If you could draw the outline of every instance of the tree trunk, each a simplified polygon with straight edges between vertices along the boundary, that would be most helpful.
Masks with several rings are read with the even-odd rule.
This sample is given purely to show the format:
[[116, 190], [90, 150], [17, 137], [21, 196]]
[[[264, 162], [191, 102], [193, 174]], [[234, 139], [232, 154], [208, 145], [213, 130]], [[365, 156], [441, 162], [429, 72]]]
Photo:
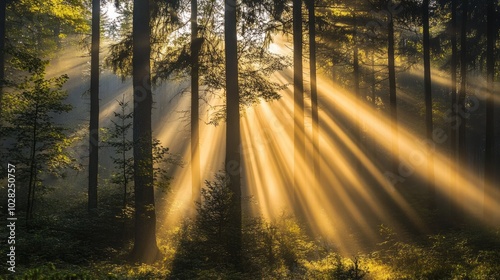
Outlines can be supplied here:
[[[373, 108], [376, 109], [376, 84], [375, 63], [374, 50], [372, 50], [371, 53], [371, 96]], [[371, 141], [374, 143], [375, 143], [375, 141]]]
[[[486, 140], [485, 145], [484, 174], [484, 186], [483, 195], [487, 195], [488, 187], [492, 187], [495, 181], [494, 179], [495, 173], [495, 162], [494, 158], [495, 152], [494, 146], [495, 142], [494, 136], [495, 122], [494, 110], [495, 106], [494, 93], [495, 57], [495, 48], [496, 34], [497, 30], [495, 26], [495, 22], [496, 0], [488, 0], [487, 9], [487, 82], [487, 86], [486, 113], [486, 127], [485, 136]], [[485, 205], [483, 205], [483, 214], [486, 218], [490, 213], [485, 212]], [[498, 213], [491, 213], [493, 215]]]
[[389, 19], [388, 26], [388, 62], [389, 84], [390, 110], [391, 125], [392, 137], [392, 152], [393, 156], [392, 165], [392, 170], [394, 175], [398, 174], [399, 157], [398, 132], [397, 104], [396, 93], [396, 83], [395, 62], [394, 39], [394, 22], [391, 14]]
[[[355, 101], [357, 110], [360, 110], [361, 101], [360, 84], [360, 77], [359, 54], [358, 37], [357, 30], [358, 28], [357, 23], [358, 22], [354, 14], [354, 20], [353, 45], [353, 67], [354, 81]], [[360, 114], [356, 114], [355, 135], [358, 147], [361, 147], [362, 140], [361, 131], [362, 129], [361, 118]], [[357, 168], [360, 168], [361, 162], [357, 159], [355, 160]]]
[[[457, 168], [454, 172], [458, 172], [458, 168], [460, 167], [467, 171], [466, 150], [466, 145], [465, 141], [466, 135], [466, 123], [465, 104], [466, 90], [467, 76], [466, 78], [467, 70], [467, 31], [468, 5], [468, 0], [462, 0], [462, 12], [460, 42], [460, 74], [461, 78], [460, 85], [460, 90], [458, 93], [456, 111], [457, 141]], [[460, 192], [460, 182], [456, 181], [455, 191], [457, 196], [458, 203], [455, 207], [454, 219], [457, 226], [464, 222], [465, 216], [460, 204], [463, 203], [464, 198]]]
[[36, 166], [36, 151], [38, 132], [37, 134], [38, 124], [38, 103], [35, 106], [35, 111], [33, 123], [32, 139], [32, 143], [30, 161], [30, 171], [28, 189], [28, 195], [26, 215], [26, 225], [28, 228], [33, 217], [33, 204], [35, 192], [36, 178], [37, 169]]
[[199, 133], [199, 64], [198, 60], [200, 46], [197, 41], [198, 37], [197, 10], [197, 0], [191, 0], [191, 57], [192, 61], [191, 70], [191, 161], [192, 183], [192, 198], [193, 202], [197, 202], [201, 201], [201, 183], [200, 168]]
[[304, 162], [305, 152], [304, 118], [304, 100], [303, 85], [302, 44], [302, 19], [301, 0], [293, 0], [293, 47], [294, 91], [294, 172], [294, 185], [293, 194], [294, 200], [293, 204], [296, 209], [297, 214], [301, 214], [297, 211], [300, 207], [299, 198], [300, 178], [302, 174], [300, 164]]
[[[126, 114], [125, 110], [125, 106], [121, 105], [121, 115], [122, 113], [121, 120], [122, 133], [121, 137], [122, 157], [123, 164], [122, 165], [123, 188], [123, 209], [124, 211], [127, 207], [127, 197], [128, 193], [127, 188], [128, 183], [127, 166], [127, 160], [126, 155], [127, 157], [127, 152], [125, 148], [127, 144], [126, 133], [125, 126], [126, 128], [125, 118]], [[125, 104], [125, 99], [126, 98], [122, 97], [123, 104]]]
[[[452, 48], [451, 59], [451, 109], [452, 125], [450, 129], [450, 150], [451, 154], [452, 162], [457, 163], [457, 127], [454, 125], [458, 125], [456, 117], [457, 105], [457, 67], [458, 63], [457, 38], [457, 22], [456, 18], [457, 8], [457, 0], [451, 0], [451, 26], [452, 24], [451, 33], [451, 46]], [[456, 180], [456, 172], [453, 167], [455, 165], [452, 165], [451, 176], [452, 185], [454, 185]]]
[[423, 42], [424, 64], [424, 81], [425, 103], [425, 113], [426, 135], [427, 140], [429, 145], [427, 153], [428, 161], [427, 171], [428, 183], [430, 208], [435, 210], [436, 206], [437, 193], [434, 184], [434, 173], [433, 150], [432, 143], [434, 143], [432, 138], [433, 132], [432, 102], [431, 72], [430, 57], [430, 45], [429, 22], [429, 0], [423, 0], [422, 7], [423, 33]]
[[313, 155], [312, 154], [313, 161], [314, 176], [318, 183], [320, 179], [319, 154], [319, 125], [318, 106], [317, 85], [316, 62], [316, 30], [315, 26], [316, 22], [315, 13], [315, 4], [314, 0], [309, 0], [308, 3], [309, 40], [310, 56], [309, 60], [310, 64], [310, 77], [312, 116], [312, 135]]
[[[451, 112], [450, 135], [450, 157], [453, 163], [450, 167], [450, 175], [451, 195], [458, 200], [459, 198], [459, 189], [457, 177], [458, 157], [457, 158], [458, 138], [458, 129], [460, 118], [457, 114], [458, 109], [457, 96], [457, 80], [458, 60], [457, 37], [457, 0], [451, 0], [451, 60], [450, 70], [451, 72]], [[448, 215], [450, 221], [454, 221], [455, 224], [461, 223], [458, 218], [460, 212], [459, 207], [456, 203], [450, 205], [451, 207]]]
[[0, 120], [1, 122], [3, 111], [3, 87], [5, 76], [5, 39], [6, 35], [5, 31], [6, 19], [6, 0], [1, 0], [0, 3]]
[[150, 54], [151, 50], [150, 39], [150, 8], [149, 1], [138, 0], [134, 0], [133, 11], [133, 58], [132, 62], [133, 68], [134, 106], [133, 131], [134, 176], [135, 204], [135, 234], [133, 256], [135, 260], [146, 263], [150, 263], [156, 260], [159, 255], [159, 251], [156, 241], [156, 216], [154, 196], [153, 177], [152, 146], [151, 112], [152, 110], [152, 97], [150, 71]]
[[466, 94], [467, 72], [467, 29], [468, 7], [468, 0], [462, 0], [461, 42], [460, 63], [460, 71], [461, 79], [460, 90], [458, 98], [458, 111], [463, 115], [460, 115], [460, 120], [458, 135], [458, 152], [459, 166], [466, 168], [467, 163], [466, 158], [466, 144], [465, 140], [466, 136], [466, 113], [465, 102]]
[[91, 70], [90, 93], [90, 113], [89, 136], [89, 165], [88, 200], [88, 209], [90, 213], [97, 208], [98, 165], [99, 133], [99, 60], [100, 38], [100, 0], [92, 0], [92, 35], [91, 58]]
[[226, 156], [225, 160], [226, 168], [226, 172], [230, 179], [230, 188], [232, 195], [230, 218], [230, 236], [227, 244], [231, 260], [238, 269], [241, 269], [242, 255], [241, 256], [242, 245], [241, 234], [242, 220], [240, 171], [241, 173], [240, 151], [240, 124], [239, 101], [238, 76], [237, 37], [237, 31], [236, 0], [227, 0], [225, 4], [224, 26], [225, 32], [225, 49], [226, 83], [226, 116], [227, 120], [226, 133]]

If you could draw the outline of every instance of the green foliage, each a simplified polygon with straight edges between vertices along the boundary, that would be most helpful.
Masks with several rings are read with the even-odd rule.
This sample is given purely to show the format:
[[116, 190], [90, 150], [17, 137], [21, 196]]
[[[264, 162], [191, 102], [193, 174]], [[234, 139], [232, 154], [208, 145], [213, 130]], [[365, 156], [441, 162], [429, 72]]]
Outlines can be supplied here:
[[[218, 173], [213, 181], [205, 181], [205, 187], [202, 191], [202, 202], [197, 205], [197, 216], [194, 222], [186, 222], [179, 233], [179, 243], [172, 264], [172, 272], [170, 279], [308, 279], [315, 275], [314, 279], [362, 279], [364, 271], [356, 258], [353, 265], [344, 265], [345, 259], [340, 263], [330, 262], [331, 256], [305, 234], [304, 230], [293, 217], [284, 215], [274, 222], [268, 222], [260, 218], [254, 218], [246, 217], [243, 222], [242, 232], [243, 246], [243, 263], [244, 271], [237, 271], [231, 264], [225, 241], [231, 233], [228, 228], [230, 210], [231, 206], [231, 194], [228, 184], [228, 177], [223, 173]], [[328, 269], [317, 268], [318, 264], [322, 267], [326, 265]], [[335, 275], [340, 275], [345, 278], [335, 278]], [[359, 278], [351, 278], [355, 274]]]
[[[272, 33], [279, 29], [279, 24], [271, 15], [279, 16], [286, 9], [283, 3], [263, 1], [259, 3], [252, 1], [245, 1], [242, 5], [239, 15], [238, 32], [238, 41], [239, 85], [241, 109], [257, 104], [261, 101], [272, 101], [280, 98], [279, 92], [289, 85], [271, 81], [269, 77], [291, 65], [290, 59], [286, 56], [273, 53], [269, 51], [268, 47], [271, 42]], [[219, 102], [225, 98], [225, 66], [223, 26], [221, 21], [223, 8], [223, 2], [199, 1], [199, 19], [200, 30], [196, 48], [199, 48], [199, 69], [201, 92], [203, 100], [217, 100], [209, 104], [210, 123], [216, 125], [225, 120], [225, 105], [219, 106]], [[174, 78], [188, 79], [192, 60], [190, 34], [187, 29], [176, 27], [188, 24], [188, 18], [178, 17], [179, 22], [175, 22], [172, 18], [176, 13], [153, 12], [152, 21], [159, 24], [152, 24], [152, 80], [157, 83]], [[107, 59], [107, 65], [123, 77], [131, 75], [132, 49], [132, 36], [126, 32], [122, 36], [122, 40], [110, 47], [110, 55]], [[130, 8], [123, 5], [125, 13]], [[178, 14], [183, 12], [181, 4]]]
[[[495, 279], [499, 277], [500, 254], [497, 253], [499, 246], [499, 237], [498, 233], [492, 235], [480, 234], [476, 232], [468, 232], [463, 232], [429, 236], [429, 240], [428, 244], [415, 244], [399, 241], [397, 236], [393, 233], [388, 234], [385, 242], [381, 244], [383, 248], [382, 250], [373, 254], [373, 258], [379, 262], [389, 266], [390, 275], [389, 279]], [[475, 238], [482, 235], [482, 245], [478, 244], [474, 245], [470, 244], [470, 238]], [[493, 242], [493, 246], [486, 249], [482, 247], [489, 242]]]
[[[71, 34], [78, 34], [82, 35], [88, 32], [90, 29], [89, 19], [90, 13], [85, 1], [77, 0], [70, 0], [66, 1], [60, 0], [18, 0], [14, 1], [8, 1], [8, 7], [6, 13], [6, 50], [8, 55], [6, 58], [8, 68], [19, 70], [14, 61], [19, 59], [18, 54], [28, 54], [35, 57], [43, 57], [45, 58], [53, 56], [55, 51], [61, 47], [61, 40]], [[17, 71], [6, 71], [8, 79], [17, 79]]]
[[61, 88], [68, 79], [67, 75], [49, 79], [45, 78], [45, 62], [32, 57], [21, 67], [28, 73], [20, 83], [9, 82], [12, 90], [7, 92], [4, 100], [5, 104], [4, 119], [7, 125], [3, 129], [2, 135], [11, 143], [5, 146], [8, 155], [3, 155], [16, 165], [19, 181], [28, 186], [20, 192], [28, 196], [27, 209], [30, 216], [33, 211], [31, 207], [35, 198], [35, 193], [44, 192], [44, 178], [49, 175], [60, 177], [65, 175], [64, 171], [69, 168], [79, 168], [69, 148], [76, 139], [69, 136], [68, 130], [56, 121], [55, 117], [71, 110], [72, 106], [64, 103], [68, 93]]
[[107, 144], [114, 149], [115, 154], [111, 156], [111, 158], [115, 167], [116, 173], [112, 174], [111, 182], [123, 188], [123, 207], [126, 208], [129, 193], [129, 183], [133, 181], [134, 178], [133, 173], [134, 172], [133, 165], [133, 158], [132, 154], [133, 142], [130, 138], [130, 132], [132, 125], [133, 112], [127, 112], [128, 103], [123, 97], [121, 101], [117, 101], [120, 107], [120, 112], [114, 112], [114, 117], [118, 120], [111, 120], [113, 126], [110, 130], [109, 139], [105, 140]]
[[183, 167], [184, 163], [181, 156], [177, 154], [170, 152], [169, 148], [162, 146], [160, 141], [157, 139], [153, 139], [152, 145], [153, 155], [153, 170], [154, 186], [158, 189], [164, 192], [168, 191], [170, 184], [171, 180], [173, 179], [170, 175], [170, 169], [174, 167]]
[[[129, 194], [129, 183], [132, 183], [134, 179], [134, 161], [132, 153], [133, 143], [131, 136], [133, 113], [129, 108], [129, 104], [123, 97], [121, 101], [117, 101], [120, 108], [120, 112], [114, 112], [115, 120], [111, 120], [113, 125], [108, 131], [110, 131], [109, 136], [105, 141], [114, 151], [114, 155], [111, 156], [116, 172], [112, 175], [111, 182], [122, 187], [123, 191], [123, 204], [125, 210]], [[154, 177], [154, 181], [155, 187], [163, 191], [167, 191], [172, 178], [169, 174], [169, 169], [173, 166], [183, 166], [182, 160], [178, 155], [171, 153], [167, 147], [163, 147], [158, 139], [153, 139], [152, 147], [153, 151]]]
[[208, 241], [222, 242], [227, 236], [228, 232], [226, 232], [227, 226], [229, 222], [229, 218], [231, 205], [231, 200], [232, 194], [229, 188], [229, 178], [223, 174], [220, 173], [216, 175], [216, 180], [212, 182], [210, 181], [205, 181], [206, 188], [201, 189], [202, 202], [197, 204], [197, 209], [198, 217], [196, 221], [196, 224], [202, 235], [202, 238]]

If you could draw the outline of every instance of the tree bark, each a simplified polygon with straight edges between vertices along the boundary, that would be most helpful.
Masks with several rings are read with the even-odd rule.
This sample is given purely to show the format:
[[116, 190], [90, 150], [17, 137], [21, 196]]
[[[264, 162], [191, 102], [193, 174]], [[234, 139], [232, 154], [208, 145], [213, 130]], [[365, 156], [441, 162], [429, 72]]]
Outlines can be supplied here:
[[37, 167], [36, 158], [36, 147], [38, 143], [37, 138], [38, 140], [38, 132], [37, 134], [38, 126], [38, 103], [35, 106], [35, 111], [33, 123], [32, 138], [32, 143], [30, 159], [30, 172], [28, 188], [28, 195], [26, 217], [26, 226], [29, 228], [31, 220], [33, 219], [33, 208], [35, 192], [36, 180]]
[[191, 57], [192, 61], [191, 70], [191, 161], [192, 183], [192, 198], [193, 202], [197, 202], [201, 201], [201, 183], [200, 168], [199, 133], [199, 58], [199, 48], [197, 40], [198, 39], [197, 8], [197, 0], [191, 0]]
[[[451, 33], [451, 45], [452, 49], [450, 71], [451, 69], [451, 110], [452, 118], [453, 122], [456, 122], [457, 96], [457, 69], [458, 61], [457, 38], [457, 22], [456, 18], [457, 8], [457, 0], [451, 0]], [[452, 126], [450, 132], [450, 143], [451, 157], [454, 163], [456, 163], [457, 157], [457, 128]], [[455, 178], [455, 172], [456, 171], [452, 170], [452, 182]]]
[[427, 153], [427, 158], [428, 162], [427, 167], [428, 186], [430, 197], [429, 195], [430, 208], [435, 210], [437, 203], [436, 204], [437, 194], [434, 184], [434, 171], [433, 148], [432, 143], [434, 143], [432, 138], [433, 132], [432, 100], [431, 72], [430, 57], [429, 11], [429, 0], [423, 0], [422, 7], [423, 35], [424, 70], [424, 83], [425, 105], [425, 114], [426, 136], [429, 146]]
[[134, 0], [133, 13], [133, 57], [132, 61], [133, 71], [134, 105], [133, 132], [134, 175], [135, 207], [135, 234], [133, 256], [135, 260], [146, 263], [150, 263], [156, 260], [159, 255], [159, 252], [156, 241], [156, 216], [154, 196], [153, 177], [152, 144], [151, 114], [152, 108], [152, 98], [150, 68], [150, 54], [151, 50], [150, 39], [150, 6], [149, 1], [139, 0]]
[[5, 76], [5, 41], [6, 35], [5, 31], [6, 19], [6, 0], [1, 0], [0, 3], [0, 120], [1, 122], [3, 111], [3, 87]]
[[[488, 0], [487, 9], [487, 87], [486, 112], [485, 150], [484, 175], [484, 185], [483, 196], [486, 196], [489, 186], [493, 186], [495, 174], [495, 162], [494, 158], [495, 154], [495, 141], [494, 137], [495, 133], [495, 111], [494, 87], [495, 63], [495, 48], [496, 34], [497, 30], [495, 26], [495, 22], [496, 0]], [[486, 214], [484, 202], [483, 204], [483, 214], [485, 218], [489, 213]]]
[[242, 220], [240, 171], [241, 173], [240, 151], [240, 123], [239, 100], [238, 77], [237, 37], [237, 18], [236, 11], [237, 5], [236, 0], [227, 0], [225, 3], [224, 26], [225, 38], [225, 55], [226, 77], [226, 115], [227, 119], [226, 134], [226, 156], [225, 160], [226, 168], [226, 172], [230, 179], [230, 188], [232, 195], [230, 218], [230, 236], [227, 244], [231, 260], [237, 269], [241, 269], [242, 255], [241, 256], [242, 244], [241, 236]]
[[301, 0], [293, 0], [293, 50], [294, 94], [294, 166], [293, 203], [297, 213], [300, 214], [298, 211], [300, 206], [299, 200], [300, 177], [302, 173], [300, 163], [303, 163], [305, 155], [304, 115], [303, 69], [302, 58], [303, 54], [302, 47], [302, 19]]
[[394, 38], [394, 22], [391, 14], [389, 15], [388, 30], [388, 62], [389, 84], [390, 111], [391, 124], [392, 138], [392, 155], [393, 153], [392, 168], [393, 174], [398, 174], [399, 157], [398, 132], [397, 102], [396, 95], [396, 84], [395, 61]]
[[[450, 175], [451, 195], [457, 199], [459, 198], [459, 189], [457, 177], [458, 158], [457, 148], [458, 150], [458, 128], [460, 119], [457, 114], [458, 105], [457, 98], [457, 81], [458, 59], [457, 36], [458, 29], [457, 24], [457, 0], [451, 0], [451, 54], [450, 70], [451, 72], [451, 111], [450, 140], [450, 157], [453, 163], [450, 167]], [[455, 225], [459, 223], [458, 214], [460, 211], [457, 204], [452, 204], [450, 210], [452, 210], [448, 213], [450, 221], [454, 221]]]
[[[358, 32], [357, 19], [354, 13], [354, 24], [353, 39], [354, 43], [353, 50], [353, 67], [354, 81], [355, 101], [357, 110], [360, 110], [361, 100], [362, 100], [360, 90], [360, 77], [359, 54], [358, 37]], [[361, 147], [362, 139], [362, 125], [361, 118], [360, 114], [356, 114], [355, 135], [358, 147]], [[360, 168], [361, 162], [357, 159], [355, 160], [357, 168]]]
[[311, 93], [312, 127], [313, 163], [314, 176], [318, 183], [320, 179], [319, 152], [319, 127], [318, 104], [317, 82], [316, 63], [316, 30], [315, 26], [316, 22], [315, 13], [315, 4], [314, 0], [308, 0], [309, 45], [310, 55], [309, 61], [310, 65], [310, 81]]
[[99, 132], [99, 68], [100, 30], [100, 0], [92, 0], [92, 34], [91, 57], [91, 69], [90, 92], [90, 112], [89, 135], [89, 170], [88, 193], [88, 209], [90, 213], [97, 208], [98, 167]]
[[466, 157], [466, 114], [465, 101], [466, 95], [467, 73], [467, 63], [468, 65], [467, 56], [467, 30], [468, 8], [468, 0], [462, 0], [462, 6], [461, 35], [460, 68], [461, 82], [460, 86], [460, 90], [458, 98], [458, 111], [462, 114], [459, 121], [460, 121], [458, 133], [458, 155], [459, 165], [465, 168], [467, 164]]

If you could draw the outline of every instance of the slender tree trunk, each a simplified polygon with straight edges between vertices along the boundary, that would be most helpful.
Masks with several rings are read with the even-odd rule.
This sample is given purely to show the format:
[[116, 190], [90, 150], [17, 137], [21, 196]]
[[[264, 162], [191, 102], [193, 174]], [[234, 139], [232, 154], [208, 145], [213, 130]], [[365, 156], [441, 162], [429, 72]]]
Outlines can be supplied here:
[[392, 152], [393, 156], [392, 167], [393, 174], [398, 174], [399, 157], [398, 130], [397, 106], [396, 91], [396, 84], [395, 61], [394, 38], [394, 22], [392, 16], [393, 15], [389, 15], [388, 30], [388, 62], [389, 84], [390, 110], [392, 138]]
[[197, 0], [191, 0], [191, 57], [192, 61], [191, 70], [191, 161], [192, 183], [192, 198], [195, 203], [201, 201], [201, 181], [200, 170], [201, 162], [200, 164], [199, 137], [199, 64], [198, 60], [200, 46], [198, 38], [197, 7]]
[[458, 111], [462, 114], [460, 120], [458, 135], [458, 151], [459, 165], [465, 168], [467, 164], [466, 157], [466, 114], [465, 101], [466, 95], [467, 73], [467, 63], [468, 65], [467, 56], [467, 30], [468, 8], [468, 0], [462, 0], [462, 4], [461, 39], [460, 66], [460, 71], [461, 79], [460, 90], [458, 98]]
[[[371, 99], [373, 107], [376, 108], [376, 86], [375, 67], [375, 63], [374, 50], [372, 50], [371, 53]], [[373, 142], [375, 142], [374, 140]]]
[[[457, 178], [458, 156], [457, 150], [458, 146], [458, 127], [460, 124], [460, 118], [457, 114], [458, 109], [457, 94], [457, 81], [458, 59], [457, 36], [458, 29], [457, 24], [457, 0], [451, 0], [451, 61], [450, 65], [451, 77], [451, 109], [450, 138], [450, 157], [453, 163], [450, 167], [450, 174], [451, 196], [459, 200], [460, 192]], [[448, 216], [450, 221], [452, 221], [456, 224], [460, 224], [459, 213], [461, 212], [458, 204], [455, 203], [450, 205]]]
[[237, 5], [236, 0], [226, 0], [225, 5], [224, 27], [225, 31], [225, 55], [226, 77], [226, 115], [227, 119], [226, 134], [226, 156], [225, 160], [226, 168], [226, 172], [230, 179], [230, 189], [232, 193], [232, 199], [230, 217], [230, 229], [231, 235], [228, 241], [228, 250], [233, 264], [239, 269], [241, 269], [242, 255], [241, 256], [242, 245], [241, 234], [242, 220], [240, 171], [241, 173], [240, 150], [240, 124], [239, 101], [238, 76], [237, 37], [237, 22], [236, 9]]
[[429, 145], [427, 153], [428, 161], [427, 171], [428, 183], [430, 208], [435, 210], [436, 206], [437, 193], [434, 184], [434, 172], [433, 149], [432, 142], [433, 144], [433, 127], [432, 104], [431, 70], [430, 59], [430, 45], [429, 22], [429, 0], [423, 0], [422, 7], [423, 33], [424, 70], [424, 81], [425, 103], [425, 113], [426, 135], [427, 140]]
[[[375, 51], [373, 49], [370, 54], [371, 66], [371, 73], [370, 77], [371, 87], [371, 96], [372, 106], [376, 112], [377, 107], [376, 102], [376, 82], [375, 61], [375, 54], [374, 56]], [[373, 138], [372, 141], [368, 141], [371, 143], [370, 149], [371, 148], [372, 155], [376, 157], [377, 145], [377, 141], [373, 141]], [[371, 129], [374, 131], [374, 128], [368, 128]]]
[[6, 0], [1, 0], [0, 3], [0, 120], [1, 122], [3, 111], [3, 87], [5, 76], [5, 41], [6, 35], [5, 31], [6, 19]]
[[[493, 185], [495, 181], [494, 179], [495, 175], [495, 162], [494, 158], [495, 152], [494, 148], [495, 144], [494, 134], [495, 134], [495, 115], [494, 108], [495, 110], [494, 90], [495, 52], [496, 32], [498, 31], [495, 26], [496, 0], [488, 0], [487, 10], [487, 87], [488, 93], [486, 101], [486, 129], [485, 133], [486, 139], [485, 146], [484, 179], [484, 185], [483, 196], [487, 196], [488, 187]], [[489, 213], [486, 214], [484, 202], [483, 204], [483, 214], [486, 218]], [[490, 213], [494, 215], [498, 213]]]
[[[450, 131], [450, 147], [451, 157], [455, 165], [457, 162], [457, 129], [456, 125], [458, 125], [457, 120], [457, 74], [458, 57], [457, 42], [457, 22], [456, 18], [457, 8], [457, 0], [451, 0], [451, 26], [452, 24], [451, 33], [451, 47], [452, 47], [450, 71], [451, 71], [451, 116], [453, 122]], [[453, 164], [450, 168], [451, 168], [451, 178], [452, 185], [456, 185], [456, 171]]]
[[[354, 20], [353, 45], [354, 43], [353, 50], [353, 67], [354, 81], [355, 101], [357, 110], [360, 110], [361, 101], [360, 84], [360, 74], [359, 57], [358, 34], [357, 29], [358, 31], [357, 20], [354, 14]], [[361, 147], [362, 139], [362, 127], [361, 118], [360, 114], [356, 114], [355, 135], [357, 142], [358, 147]], [[360, 162], [356, 159], [356, 165], [360, 168]]]
[[91, 58], [91, 70], [90, 93], [90, 113], [89, 136], [89, 165], [88, 200], [88, 209], [90, 213], [97, 208], [98, 167], [99, 132], [99, 60], [100, 38], [100, 0], [92, 0], [92, 35]]
[[337, 76], [336, 78], [335, 67], [335, 60], [333, 56], [332, 58], [331, 74], [331, 76], [332, 82], [335, 87]]
[[[125, 112], [125, 107], [121, 106], [122, 113], [121, 120], [122, 136], [121, 140], [122, 154], [122, 159], [123, 163], [122, 167], [123, 187], [123, 209], [126, 209], [127, 205], [127, 187], [128, 183], [126, 154], [126, 150], [125, 148], [127, 144], [126, 136], [124, 127], [125, 128], [126, 127], [125, 120], [126, 113]], [[122, 101], [124, 102], [121, 104], [125, 104], [125, 100], [123, 96]]]
[[316, 30], [315, 26], [316, 22], [315, 13], [315, 4], [314, 0], [308, 0], [309, 43], [310, 53], [310, 77], [312, 116], [312, 125], [313, 163], [314, 175], [316, 179], [319, 183], [320, 178], [319, 155], [319, 127], [318, 104], [317, 82], [316, 65]]
[[[466, 96], [467, 70], [467, 29], [468, 7], [468, 0], [462, 0], [462, 13], [460, 39], [460, 77], [461, 75], [460, 88], [457, 98], [457, 105], [455, 108], [456, 115], [457, 139], [457, 167], [455, 171], [457, 173], [460, 167], [467, 171], [466, 150], [466, 121], [465, 100]], [[460, 181], [455, 180], [456, 185], [455, 188], [456, 195], [459, 202], [455, 206], [454, 221], [456, 225], [463, 224], [465, 217], [464, 212], [461, 207], [464, 198], [460, 191]]]
[[135, 234], [133, 256], [137, 261], [148, 263], [155, 261], [159, 255], [159, 251], [156, 241], [156, 217], [153, 180], [152, 139], [151, 117], [152, 105], [152, 97], [150, 71], [150, 55], [151, 51], [150, 38], [150, 8], [149, 1], [138, 0], [134, 0], [133, 11], [133, 58], [132, 62], [133, 70], [134, 106], [133, 131], [134, 176], [135, 204]]
[[26, 225], [28, 228], [33, 217], [33, 204], [35, 192], [36, 178], [37, 169], [36, 166], [36, 150], [37, 142], [38, 116], [38, 105], [35, 105], [35, 118], [33, 122], [32, 141], [31, 153], [30, 158], [30, 172], [28, 188], [28, 196], [26, 216]]
[[[304, 120], [304, 108], [303, 75], [303, 69], [302, 58], [303, 54], [302, 49], [302, 17], [301, 0], [293, 0], [293, 40], [294, 86], [294, 172], [294, 188], [293, 193], [294, 207], [300, 207], [299, 198], [300, 179], [302, 172], [300, 164], [304, 162], [305, 152]], [[301, 214], [297, 211], [298, 214]]]

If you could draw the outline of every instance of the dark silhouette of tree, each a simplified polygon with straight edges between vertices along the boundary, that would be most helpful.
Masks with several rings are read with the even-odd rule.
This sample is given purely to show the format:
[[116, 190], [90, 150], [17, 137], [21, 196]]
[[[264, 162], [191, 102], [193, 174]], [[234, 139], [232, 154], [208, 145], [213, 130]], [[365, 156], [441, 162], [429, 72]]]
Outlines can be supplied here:
[[302, 0], [293, 0], [293, 9], [292, 13], [293, 17], [293, 64], [294, 104], [294, 152], [294, 187], [293, 191], [295, 207], [299, 207], [300, 204], [299, 193], [301, 170], [300, 164], [304, 161], [305, 153], [304, 117], [304, 97], [303, 74], [303, 68], [302, 59], [303, 55], [302, 46]]
[[[456, 113], [457, 109], [457, 71], [458, 61], [457, 38], [457, 0], [451, 0], [451, 39], [450, 37], [451, 45], [451, 59], [450, 63], [451, 79], [451, 109], [452, 119], [456, 125], [457, 117]], [[450, 149], [452, 161], [455, 163], [457, 162], [457, 127], [451, 127], [450, 132]], [[454, 175], [453, 164], [452, 166], [452, 177], [454, 177], [450, 179], [454, 180], [456, 176]]]
[[134, 259], [141, 262], [150, 263], [156, 260], [160, 254], [156, 240], [156, 211], [155, 207], [153, 179], [152, 131], [151, 124], [152, 98], [150, 70], [151, 37], [150, 22], [150, 6], [149, 1], [134, 0], [133, 11], [133, 49], [132, 68], [134, 100], [133, 137], [134, 147], [133, 151], [134, 157], [134, 170], [135, 214], [135, 233], [134, 246], [132, 254]]
[[493, 186], [495, 179], [495, 151], [494, 147], [495, 143], [495, 98], [494, 86], [495, 68], [495, 51], [496, 37], [498, 30], [495, 25], [495, 19], [497, 15], [496, 11], [497, 5], [495, 0], [488, 0], [487, 3], [487, 66], [487, 87], [486, 112], [485, 152], [484, 167], [484, 191], [486, 191], [489, 186]]
[[319, 128], [318, 105], [317, 80], [316, 67], [316, 25], [315, 4], [315, 0], [307, 0], [306, 3], [308, 11], [308, 19], [309, 41], [309, 52], [310, 74], [310, 81], [312, 120], [312, 125], [313, 163], [314, 177], [315, 175], [316, 180], [320, 180], [319, 153]]
[[123, 98], [118, 103], [120, 107], [120, 112], [114, 112], [114, 116], [118, 121], [112, 120], [113, 125], [109, 137], [108, 144], [114, 149], [116, 156], [111, 157], [115, 166], [119, 171], [112, 179], [112, 182], [122, 187], [123, 189], [123, 199], [122, 208], [126, 209], [128, 202], [128, 187], [130, 182], [133, 182], [133, 158], [130, 153], [133, 148], [133, 141], [129, 140], [129, 132], [132, 127], [133, 112], [127, 112], [128, 104]]
[[92, 0], [92, 31], [91, 54], [90, 102], [90, 112], [89, 135], [89, 170], [88, 193], [88, 210], [93, 212], [97, 207], [98, 168], [99, 130], [99, 73], [100, 69], [99, 62], [100, 36], [100, 0]]
[[[388, 14], [387, 45], [388, 73], [389, 75], [389, 89], [390, 111], [391, 127], [392, 135], [391, 139], [392, 143], [392, 155], [393, 153], [392, 170], [393, 174], [398, 174], [399, 155], [398, 138], [398, 118], [397, 113], [396, 82], [395, 55], [394, 30], [394, 16], [391, 10]], [[392, 5], [392, 1], [389, 1], [389, 4]]]
[[201, 38], [198, 38], [198, 0], [191, 0], [191, 161], [192, 183], [192, 200], [195, 202], [200, 200], [201, 180], [200, 168], [199, 133], [199, 53], [201, 46]]
[[2, 120], [3, 104], [3, 88], [5, 76], [5, 54], [6, 22], [6, 4], [7, 0], [5, 0], [0, 2], [0, 121]]
[[[360, 68], [359, 55], [358, 20], [356, 16], [356, 12], [353, 12], [353, 33], [352, 31], [353, 39], [353, 63], [354, 85], [355, 103], [357, 104], [358, 110], [361, 102], [360, 81]], [[355, 127], [356, 127], [354, 134], [357, 142], [358, 146], [361, 146], [361, 125], [362, 121], [360, 116], [357, 114]], [[356, 164], [359, 168], [360, 163], [356, 159]]]
[[224, 10], [224, 31], [226, 92], [226, 146], [225, 169], [230, 181], [229, 186], [231, 193], [231, 209], [229, 219], [230, 234], [227, 241], [228, 247], [228, 251], [235, 266], [239, 269], [241, 264], [242, 236], [241, 230], [242, 226], [241, 192], [240, 171], [241, 167], [240, 156], [240, 110], [239, 106], [240, 102], [238, 83], [238, 65], [237, 22], [237, 4], [236, 0], [226, 0]]
[[[460, 77], [461, 75], [460, 89], [457, 102], [458, 103], [457, 108], [458, 112], [466, 112], [465, 101], [466, 97], [467, 75], [468, 60], [467, 45], [467, 40], [468, 4], [468, 0], [462, 0], [462, 9], [460, 42]], [[459, 165], [463, 166], [468, 163], [466, 163], [466, 115], [461, 115], [460, 119], [460, 123], [458, 127], [458, 159]]]
[[[422, 3], [422, 19], [423, 31], [424, 73], [424, 85], [425, 107], [425, 114], [426, 136], [428, 142], [433, 144], [433, 131], [432, 98], [430, 52], [429, 15], [429, 0], [424, 0]], [[428, 187], [431, 195], [430, 198], [430, 204], [432, 210], [436, 205], [436, 192], [434, 184], [434, 173], [433, 152], [432, 147], [427, 152], [428, 167], [427, 178], [429, 181]]]

